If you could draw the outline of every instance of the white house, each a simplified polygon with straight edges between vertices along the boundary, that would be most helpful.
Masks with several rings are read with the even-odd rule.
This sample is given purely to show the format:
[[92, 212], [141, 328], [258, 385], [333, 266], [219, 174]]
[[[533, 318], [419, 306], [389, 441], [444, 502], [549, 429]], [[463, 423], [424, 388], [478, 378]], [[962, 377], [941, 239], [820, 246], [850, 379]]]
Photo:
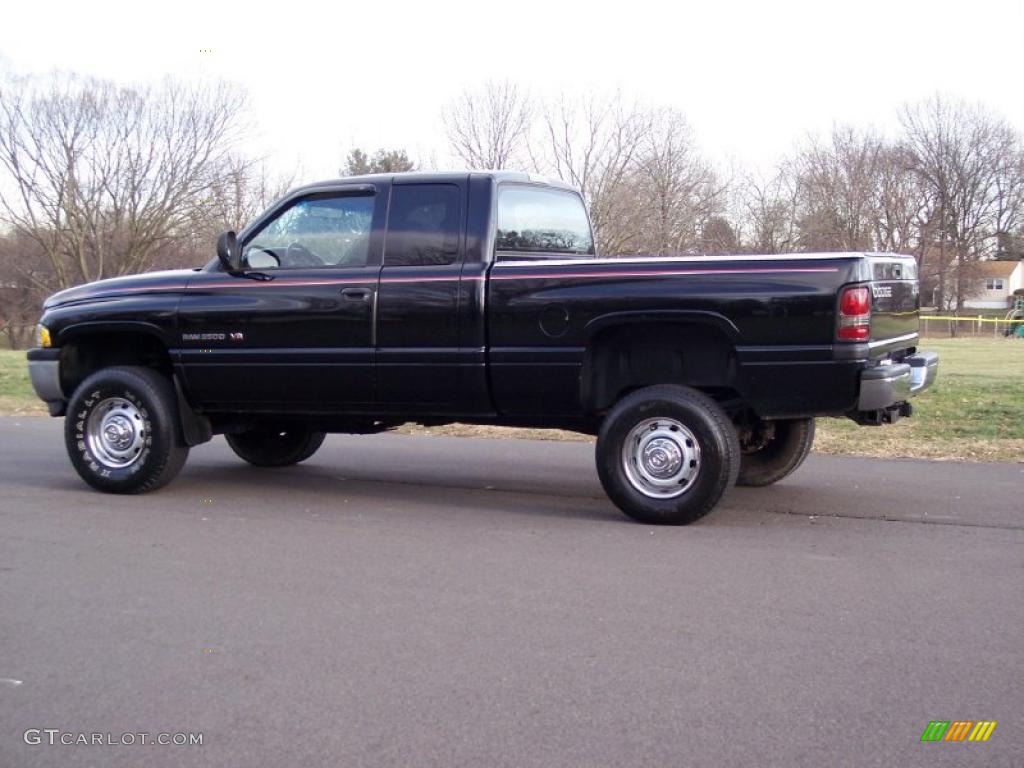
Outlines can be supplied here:
[[985, 261], [977, 265], [977, 277], [972, 281], [974, 285], [971, 297], [964, 301], [964, 309], [1009, 309], [1013, 302], [1012, 296], [1015, 290], [1024, 289], [1024, 260], [1018, 261]]

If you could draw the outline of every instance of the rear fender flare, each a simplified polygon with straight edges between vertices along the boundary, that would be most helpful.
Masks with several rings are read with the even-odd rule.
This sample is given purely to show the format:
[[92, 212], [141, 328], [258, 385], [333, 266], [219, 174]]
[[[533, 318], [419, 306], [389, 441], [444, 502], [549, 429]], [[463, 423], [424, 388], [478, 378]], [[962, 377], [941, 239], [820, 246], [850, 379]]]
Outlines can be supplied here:
[[730, 319], [716, 312], [701, 310], [649, 310], [607, 313], [593, 319], [583, 328], [586, 346], [580, 377], [580, 401], [584, 409], [589, 411], [596, 406], [597, 393], [594, 386], [595, 374], [594, 367], [595, 341], [599, 335], [605, 332], [640, 324], [647, 324], [663, 326], [702, 326], [714, 329], [724, 337], [727, 343], [735, 347], [740, 338], [739, 329]]

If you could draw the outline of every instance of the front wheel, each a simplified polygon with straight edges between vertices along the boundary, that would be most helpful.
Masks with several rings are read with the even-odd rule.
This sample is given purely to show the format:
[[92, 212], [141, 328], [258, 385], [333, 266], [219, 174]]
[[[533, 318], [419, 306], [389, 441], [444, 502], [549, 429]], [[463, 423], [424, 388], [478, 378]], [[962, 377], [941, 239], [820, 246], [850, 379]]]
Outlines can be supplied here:
[[144, 367], [127, 366], [102, 369], [85, 379], [72, 396], [65, 420], [65, 443], [73, 466], [85, 482], [100, 491], [130, 494], [155, 490], [173, 479], [183, 466], [189, 451], [179, 436], [176, 398], [170, 380], [158, 372]]
[[253, 465], [263, 467], [280, 467], [293, 465], [309, 458], [318, 450], [325, 438], [325, 433], [298, 426], [261, 425], [244, 432], [224, 435], [228, 444], [239, 457]]
[[739, 444], [734, 427], [726, 414], [716, 402], [699, 391], [677, 385], [657, 385], [638, 390], [619, 401], [603, 421], [597, 441], [596, 454], [598, 474], [608, 496], [627, 515], [643, 523], [677, 525], [688, 524], [706, 515], [735, 481], [739, 466]]
[[752, 487], [763, 487], [779, 481], [795, 471], [804, 462], [810, 451], [815, 437], [815, 421], [812, 417], [761, 422], [741, 444], [742, 454], [737, 485]]

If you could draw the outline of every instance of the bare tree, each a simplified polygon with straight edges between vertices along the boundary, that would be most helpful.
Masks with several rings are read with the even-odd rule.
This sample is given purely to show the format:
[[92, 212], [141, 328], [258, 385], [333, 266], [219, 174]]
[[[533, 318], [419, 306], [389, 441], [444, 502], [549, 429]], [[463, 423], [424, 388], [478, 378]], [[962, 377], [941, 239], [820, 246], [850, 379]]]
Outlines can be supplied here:
[[920, 267], [923, 261], [928, 237], [924, 236], [930, 216], [930, 205], [928, 197], [913, 169], [913, 155], [906, 146], [901, 144], [887, 144], [881, 148], [875, 179], [874, 247], [880, 251], [908, 254], [915, 256]]
[[532, 116], [532, 106], [529, 96], [516, 85], [507, 80], [502, 82], [489, 81], [482, 88], [466, 90], [447, 106], [443, 114], [443, 121], [451, 150], [468, 168], [483, 169], [508, 169], [516, 163], [525, 161], [525, 153]]
[[161, 251], [153, 266], [179, 266], [183, 264], [194, 264], [213, 257], [214, 238], [221, 232], [227, 230], [238, 231], [276, 200], [284, 195], [294, 184], [294, 177], [271, 174], [264, 163], [256, 163], [242, 156], [229, 156], [222, 169], [210, 182], [202, 196], [194, 200], [187, 212], [187, 223], [175, 233], [174, 241]]
[[743, 183], [743, 191], [739, 206], [742, 211], [744, 249], [763, 254], [773, 254], [795, 251], [799, 245], [799, 232], [797, 224], [798, 191], [791, 171], [784, 162], [770, 177], [760, 177], [748, 173]]
[[940, 301], [946, 304], [951, 294], [958, 310], [970, 295], [974, 273], [973, 267], [979, 259], [996, 252], [999, 232], [1008, 230], [1020, 216], [1020, 166], [1021, 138], [1004, 120], [980, 107], [935, 96], [922, 103], [902, 108], [900, 118], [913, 160], [913, 169], [931, 202], [931, 220], [938, 271], [938, 292]]
[[[42, 271], [43, 262], [37, 244], [15, 235], [0, 236], [0, 335], [5, 336], [8, 347], [15, 349], [26, 348], [31, 340], [32, 329], [39, 314], [38, 294], [32, 281], [36, 273]], [[17, 270], [10, 268], [15, 262], [20, 266]]]
[[708, 217], [702, 224], [700, 234], [700, 251], [707, 255], [735, 254], [739, 252], [741, 248], [738, 231], [727, 216], [714, 214]]
[[[704, 250], [703, 233], [710, 220], [723, 210], [727, 186], [697, 150], [690, 127], [682, 114], [674, 110], [662, 109], [651, 112], [643, 121], [648, 129], [640, 138], [639, 153], [635, 161], [636, 189], [642, 208], [646, 213], [641, 248], [647, 252], [665, 254]], [[721, 234], [723, 221], [719, 215], [717, 230]]]
[[851, 251], [872, 249], [877, 218], [878, 182], [885, 145], [881, 137], [869, 132], [860, 132], [850, 127], [835, 127], [827, 143], [813, 140], [791, 161], [798, 197], [802, 249], [810, 251]]
[[15, 235], [36, 245], [46, 261], [48, 274], [31, 277], [41, 291], [150, 268], [164, 250], [189, 231], [196, 203], [209, 195], [211, 185], [229, 167], [230, 149], [242, 132], [243, 95], [225, 85], [187, 86], [170, 81], [154, 88], [128, 88], [104, 81], [57, 76], [46, 82], [29, 79], [9, 79], [0, 90], [0, 166], [11, 179], [0, 186], [0, 216]]
[[1024, 140], [1016, 133], [1015, 152], [1007, 158], [1002, 171], [996, 175], [994, 220], [996, 245], [996, 256], [1006, 258], [1024, 258], [1024, 253], [1021, 253], [1020, 235], [1024, 233]]
[[545, 106], [543, 122], [547, 146], [534, 158], [537, 167], [581, 189], [588, 202], [600, 253], [611, 255], [637, 250], [643, 235], [645, 212], [639, 202], [637, 164], [645, 139], [651, 132], [651, 116], [636, 105], [624, 104], [618, 94], [608, 97], [588, 94], [575, 98], [563, 97]]

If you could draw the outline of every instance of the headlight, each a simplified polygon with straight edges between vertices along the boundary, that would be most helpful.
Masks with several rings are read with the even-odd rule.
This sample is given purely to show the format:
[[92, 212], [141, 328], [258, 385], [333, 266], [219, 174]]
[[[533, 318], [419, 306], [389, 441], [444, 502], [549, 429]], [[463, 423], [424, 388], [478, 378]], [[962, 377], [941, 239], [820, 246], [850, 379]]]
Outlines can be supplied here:
[[36, 329], [36, 338], [38, 347], [44, 348], [48, 348], [52, 346], [52, 342], [49, 330], [44, 324], [37, 324]]

